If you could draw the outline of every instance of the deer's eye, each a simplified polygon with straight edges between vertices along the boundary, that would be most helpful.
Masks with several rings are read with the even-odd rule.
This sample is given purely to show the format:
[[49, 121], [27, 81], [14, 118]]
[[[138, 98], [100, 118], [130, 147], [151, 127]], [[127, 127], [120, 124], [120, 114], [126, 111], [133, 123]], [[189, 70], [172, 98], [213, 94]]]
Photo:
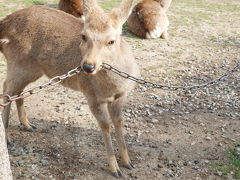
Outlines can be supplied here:
[[82, 34], [81, 36], [82, 40], [86, 42], [87, 41], [87, 37], [86, 36]]
[[110, 46], [114, 44], [115, 42], [116, 41], [112, 40], [108, 42], [109, 47]]

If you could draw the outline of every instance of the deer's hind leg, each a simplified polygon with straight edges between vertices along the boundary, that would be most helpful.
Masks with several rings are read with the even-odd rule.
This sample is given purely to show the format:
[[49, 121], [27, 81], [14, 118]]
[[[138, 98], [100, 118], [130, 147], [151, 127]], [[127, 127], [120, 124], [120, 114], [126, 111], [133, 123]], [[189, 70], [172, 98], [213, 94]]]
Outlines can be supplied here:
[[[36, 80], [40, 77], [42, 76], [42, 72], [38, 69], [34, 67], [23, 66], [16, 64], [8, 64], [7, 70], [7, 74], [6, 81], [5, 79], [3, 90], [5, 91], [2, 93], [12, 96], [21, 93], [26, 86], [30, 83]], [[24, 129], [32, 131], [36, 128], [30, 124], [27, 118], [25, 110], [23, 103], [23, 99], [18, 99], [20, 100], [16, 100], [16, 104], [18, 112], [19, 122], [23, 125]], [[4, 107], [2, 114], [2, 117], [5, 128], [9, 127], [8, 126], [10, 109], [11, 104], [7, 105], [9, 106]], [[7, 102], [7, 98], [4, 98], [4, 102]]]
[[132, 166], [128, 153], [127, 147], [124, 139], [122, 125], [122, 108], [124, 100], [125, 97], [121, 97], [110, 103], [108, 105], [108, 109], [114, 125], [116, 133], [116, 138], [119, 149], [120, 156], [124, 167], [128, 169], [132, 169], [133, 168], [133, 164]]

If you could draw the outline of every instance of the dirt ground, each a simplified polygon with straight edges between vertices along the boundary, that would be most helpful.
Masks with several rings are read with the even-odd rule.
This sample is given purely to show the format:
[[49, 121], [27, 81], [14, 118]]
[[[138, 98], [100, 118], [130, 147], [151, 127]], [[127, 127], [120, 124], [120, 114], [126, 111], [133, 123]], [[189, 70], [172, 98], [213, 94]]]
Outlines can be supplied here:
[[[128, 98], [123, 112], [124, 118], [125, 137], [132, 162], [135, 167], [132, 171], [120, 167], [126, 179], [162, 179], [202, 180], [234, 179], [231, 174], [225, 175], [217, 170], [216, 164], [220, 162], [227, 162], [226, 151], [240, 142], [240, 75], [239, 70], [217, 85], [195, 91], [165, 91], [137, 85]], [[9, 149], [14, 179], [23, 180], [31, 179], [38, 180], [48, 179], [63, 180], [81, 180], [99, 180], [116, 179], [110, 175], [107, 168], [104, 145], [100, 130], [86, 103], [82, 94], [60, 86], [56, 86], [26, 99], [25, 104], [29, 119], [38, 129], [34, 132], [28, 132], [20, 130], [15, 105], [12, 106], [10, 121], [9, 134], [13, 142]], [[142, 77], [162, 84], [185, 85], [202, 83], [217, 77], [240, 61], [240, 9], [240, 1], [236, 0], [186, 0], [175, 0], [172, 4], [168, 13], [170, 21], [169, 39], [143, 40], [132, 35], [125, 27], [123, 36], [131, 45], [141, 70]], [[1, 56], [0, 67], [0, 73], [1, 89], [5, 75], [6, 63]], [[46, 82], [48, 78], [44, 77], [37, 81], [34, 85]], [[113, 129], [114, 146], [118, 158], [116, 142]]]

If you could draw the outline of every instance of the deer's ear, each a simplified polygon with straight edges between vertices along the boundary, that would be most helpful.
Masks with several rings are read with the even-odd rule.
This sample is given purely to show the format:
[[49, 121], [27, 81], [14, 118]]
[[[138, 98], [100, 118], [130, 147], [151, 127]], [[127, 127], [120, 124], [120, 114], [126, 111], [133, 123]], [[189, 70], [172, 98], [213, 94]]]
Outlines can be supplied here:
[[173, 0], [161, 0], [160, 3], [161, 6], [167, 11], [170, 6], [170, 5], [172, 1]]
[[81, 4], [82, 2], [83, 12], [84, 17], [86, 17], [90, 14], [94, 14], [95, 11], [100, 8], [97, 3], [96, 0], [82, 0]]
[[122, 26], [125, 22], [130, 14], [131, 13], [133, 0], [124, 0], [119, 6], [113, 9], [112, 10], [110, 14], [116, 19], [117, 19], [119, 24], [117, 24]]

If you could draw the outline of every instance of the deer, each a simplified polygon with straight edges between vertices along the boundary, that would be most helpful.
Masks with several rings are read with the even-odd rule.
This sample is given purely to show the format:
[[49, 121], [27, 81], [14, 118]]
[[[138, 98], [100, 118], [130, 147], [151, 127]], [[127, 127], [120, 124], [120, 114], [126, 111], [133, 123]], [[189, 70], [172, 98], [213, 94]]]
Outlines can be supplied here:
[[67, 13], [71, 14], [76, 17], [82, 18], [84, 19], [83, 13], [83, 9], [82, 0], [60, 0], [58, 5], [58, 9], [59, 9]]
[[[132, 0], [125, 0], [121, 2], [119, 6], [114, 8], [109, 12], [105, 12], [98, 4], [95, 0], [83, 0], [83, 13], [85, 20], [80, 19], [59, 10], [41, 6], [34, 6], [17, 11], [9, 15], [0, 21], [0, 50], [5, 57], [7, 64], [7, 69], [6, 78], [3, 84], [3, 93], [11, 96], [22, 92], [27, 85], [35, 81], [44, 75], [50, 78], [66, 73], [71, 69], [80, 66], [83, 71], [79, 74], [71, 77], [64, 80], [61, 85], [83, 93], [88, 103], [90, 110], [96, 119], [102, 132], [103, 140], [105, 144], [108, 164], [109, 169], [113, 176], [118, 177], [122, 176], [122, 173], [117, 162], [110, 134], [112, 122], [114, 126], [118, 148], [121, 159], [121, 165], [129, 170], [133, 168], [128, 152], [123, 133], [123, 123], [122, 110], [127, 94], [134, 88], [135, 83], [129, 79], [125, 79], [102, 67], [103, 62], [110, 64], [122, 71], [134, 76], [139, 76], [139, 69], [130, 47], [121, 35], [122, 26], [127, 19], [132, 7]], [[23, 126], [25, 130], [33, 131], [36, 128], [28, 121], [24, 105], [23, 99], [17, 99], [16, 103], [19, 121]], [[6, 129], [8, 129], [10, 108], [11, 104], [3, 108], [2, 115], [3, 122]], [[7, 103], [7, 97], [2, 100]]]
[[138, 36], [142, 38], [151, 39], [161, 38], [166, 39], [168, 38], [168, 32], [169, 21], [167, 15], [167, 11], [169, 8], [172, 0], [143, 0], [137, 4], [133, 9], [132, 12], [127, 21], [128, 22], [128, 26], [129, 30]]

